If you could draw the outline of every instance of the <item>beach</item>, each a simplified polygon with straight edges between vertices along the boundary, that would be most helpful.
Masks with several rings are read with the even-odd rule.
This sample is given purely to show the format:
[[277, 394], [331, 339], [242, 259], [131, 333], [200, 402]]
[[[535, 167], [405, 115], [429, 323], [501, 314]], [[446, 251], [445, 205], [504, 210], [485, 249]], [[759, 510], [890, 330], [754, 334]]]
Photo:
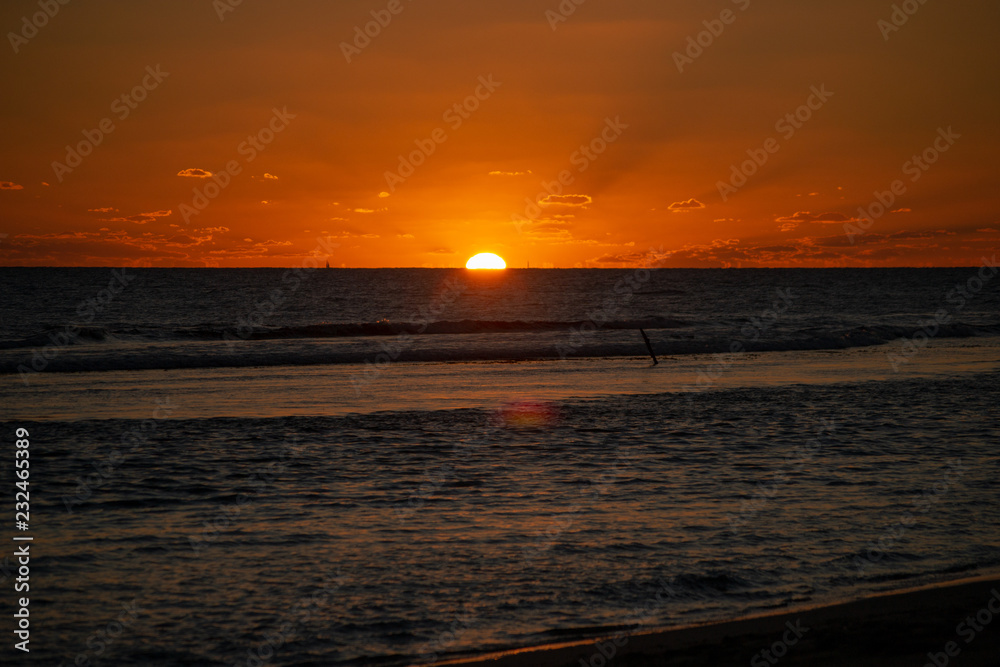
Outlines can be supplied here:
[[902, 667], [928, 665], [943, 667], [950, 664], [974, 667], [994, 667], [1000, 657], [1000, 578], [989, 577], [938, 585], [911, 591], [896, 592], [840, 604], [718, 623], [631, 634], [627, 628], [593, 641], [529, 648], [472, 658], [446, 661], [435, 664], [471, 667], [576, 667], [584, 665], [620, 665], [624, 667], [693, 667], [705, 665], [806, 665], [820, 667]]

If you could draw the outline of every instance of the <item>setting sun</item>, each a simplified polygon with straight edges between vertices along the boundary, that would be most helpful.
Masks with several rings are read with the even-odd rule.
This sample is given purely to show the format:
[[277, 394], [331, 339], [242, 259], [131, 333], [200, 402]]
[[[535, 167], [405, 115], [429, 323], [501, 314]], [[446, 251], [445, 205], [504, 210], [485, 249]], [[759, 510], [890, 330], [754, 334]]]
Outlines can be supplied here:
[[492, 253], [480, 253], [467, 260], [466, 269], [505, 269], [506, 265], [505, 261], [497, 255]]

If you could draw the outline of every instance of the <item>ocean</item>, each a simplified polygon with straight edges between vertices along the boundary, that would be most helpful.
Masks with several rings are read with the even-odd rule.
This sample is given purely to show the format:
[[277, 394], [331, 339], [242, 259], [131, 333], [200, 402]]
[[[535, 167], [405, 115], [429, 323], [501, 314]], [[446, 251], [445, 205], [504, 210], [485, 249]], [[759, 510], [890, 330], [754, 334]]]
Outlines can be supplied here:
[[[17, 428], [30, 440], [30, 528], [19, 532], [8, 515], [0, 585], [9, 592], [18, 577], [13, 537], [30, 535], [30, 649], [25, 665], [407, 665], [504, 648], [594, 637], [619, 628], [662, 628], [845, 600], [882, 591], [1000, 571], [1000, 279], [986, 266], [948, 269], [592, 270], [102, 269], [0, 268], [0, 462], [0, 487], [14, 496]], [[0, 596], [4, 635], [14, 641], [13, 596]], [[648, 334], [656, 365], [638, 329]]]

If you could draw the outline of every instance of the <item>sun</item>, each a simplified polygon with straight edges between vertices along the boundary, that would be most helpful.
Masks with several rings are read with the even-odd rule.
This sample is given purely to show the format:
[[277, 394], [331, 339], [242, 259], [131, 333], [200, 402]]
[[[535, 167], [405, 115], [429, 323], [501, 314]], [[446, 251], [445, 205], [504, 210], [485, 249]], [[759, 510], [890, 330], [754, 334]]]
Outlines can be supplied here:
[[505, 261], [497, 255], [492, 253], [480, 253], [467, 260], [466, 269], [493, 269], [491, 270], [505, 269], [506, 265]]

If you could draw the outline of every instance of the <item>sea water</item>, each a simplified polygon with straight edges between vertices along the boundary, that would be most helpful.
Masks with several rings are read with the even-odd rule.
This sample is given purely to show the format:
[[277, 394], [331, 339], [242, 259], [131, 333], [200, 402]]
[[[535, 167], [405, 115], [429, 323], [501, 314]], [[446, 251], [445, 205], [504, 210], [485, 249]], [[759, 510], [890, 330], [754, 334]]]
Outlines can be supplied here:
[[[242, 665], [407, 664], [489, 649], [588, 637], [619, 627], [663, 627], [815, 604], [1000, 569], [998, 408], [1000, 369], [1000, 282], [967, 269], [695, 271], [568, 271], [321, 270], [0, 269], [0, 395], [3, 404], [0, 485], [14, 493], [14, 429], [29, 430], [31, 463], [31, 655], [37, 664]], [[4, 589], [17, 578], [10, 541], [0, 565]], [[639, 329], [646, 331], [660, 362], [654, 367]]]

